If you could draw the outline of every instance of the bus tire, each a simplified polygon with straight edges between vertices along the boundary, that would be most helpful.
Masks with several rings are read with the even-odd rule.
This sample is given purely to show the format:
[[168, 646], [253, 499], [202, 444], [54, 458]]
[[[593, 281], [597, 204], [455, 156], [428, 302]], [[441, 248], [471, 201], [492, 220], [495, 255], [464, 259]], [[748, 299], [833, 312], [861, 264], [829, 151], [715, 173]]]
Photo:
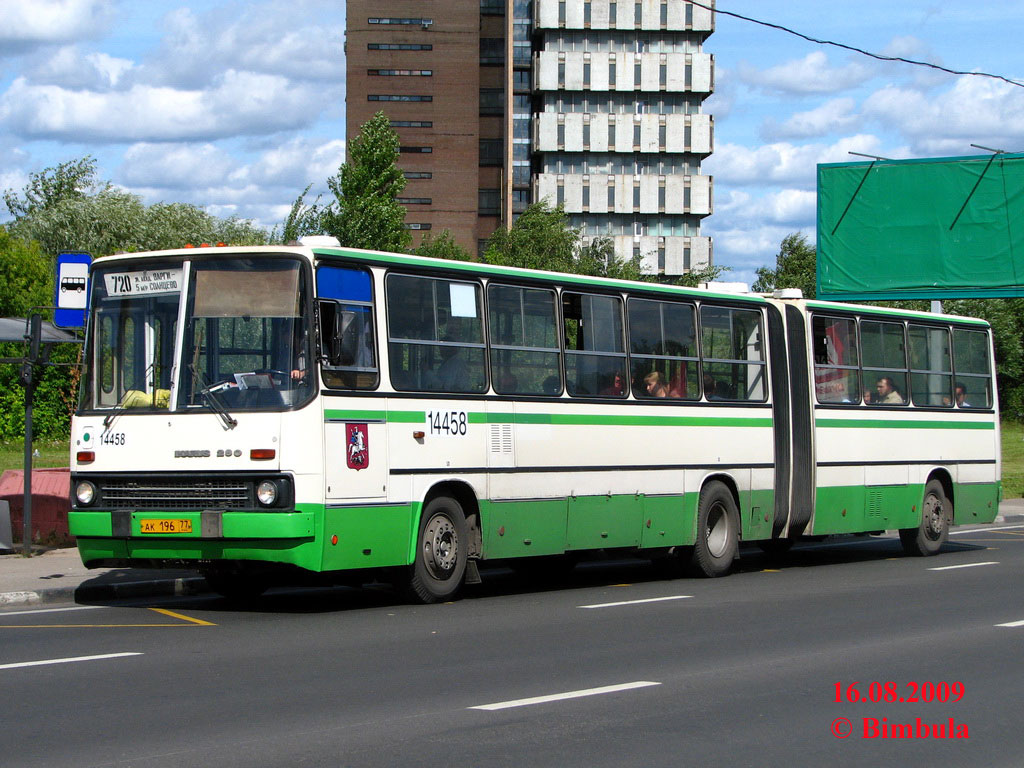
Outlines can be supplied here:
[[738, 552], [739, 514], [732, 492], [720, 481], [711, 481], [701, 492], [697, 512], [697, 534], [690, 561], [691, 571], [700, 576], [717, 577], [728, 573]]
[[952, 506], [945, 494], [942, 484], [934, 478], [926, 484], [921, 507], [922, 515], [919, 527], [900, 530], [900, 539], [906, 554], [918, 556], [929, 556], [937, 554], [948, 538], [950, 525], [952, 521]]
[[456, 499], [446, 496], [439, 496], [430, 500], [425, 507], [421, 519], [415, 560], [411, 568], [409, 583], [410, 596], [423, 603], [434, 603], [454, 598], [461, 587], [465, 574], [469, 542], [468, 528], [462, 507]]

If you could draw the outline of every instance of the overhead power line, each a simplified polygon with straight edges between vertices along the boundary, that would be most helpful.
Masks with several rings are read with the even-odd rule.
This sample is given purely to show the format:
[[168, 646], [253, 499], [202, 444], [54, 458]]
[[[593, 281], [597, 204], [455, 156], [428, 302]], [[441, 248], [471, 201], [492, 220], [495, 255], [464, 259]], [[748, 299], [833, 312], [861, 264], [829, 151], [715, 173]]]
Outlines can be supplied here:
[[850, 51], [882, 61], [900, 62], [917, 66], [927, 67], [954, 75], [966, 75], [991, 78], [1019, 87], [1024, 87], [1024, 83], [996, 74], [977, 71], [961, 71], [948, 68], [932, 63], [895, 56], [888, 56], [867, 51], [856, 47], [833, 41], [820, 39], [809, 36], [784, 26], [745, 16], [734, 12], [726, 11], [709, 4], [695, 0], [689, 0], [693, 5], [710, 10], [715, 13], [732, 17], [759, 25], [778, 30], [816, 44], [832, 46]]

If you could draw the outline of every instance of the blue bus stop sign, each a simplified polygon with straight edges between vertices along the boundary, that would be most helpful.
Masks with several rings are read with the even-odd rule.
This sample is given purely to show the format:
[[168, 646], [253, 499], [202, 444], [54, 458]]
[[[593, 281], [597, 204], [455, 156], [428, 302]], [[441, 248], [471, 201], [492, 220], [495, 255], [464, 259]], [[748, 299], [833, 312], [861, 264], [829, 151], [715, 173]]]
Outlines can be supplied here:
[[91, 263], [91, 256], [86, 253], [60, 253], [57, 258], [57, 272], [55, 284], [55, 302], [56, 310], [53, 324], [60, 328], [84, 328], [89, 294], [89, 267]]

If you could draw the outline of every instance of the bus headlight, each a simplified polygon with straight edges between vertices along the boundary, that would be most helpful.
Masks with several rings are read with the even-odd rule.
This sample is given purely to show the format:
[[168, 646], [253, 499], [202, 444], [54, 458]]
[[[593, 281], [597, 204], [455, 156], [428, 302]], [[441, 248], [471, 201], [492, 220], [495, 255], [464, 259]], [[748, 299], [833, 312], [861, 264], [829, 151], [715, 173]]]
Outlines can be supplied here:
[[80, 505], [85, 506], [92, 504], [96, 497], [96, 487], [91, 481], [81, 481], [77, 484], [75, 493], [77, 501]]
[[258, 485], [256, 493], [259, 503], [264, 506], [272, 506], [277, 502], [279, 494], [279, 488], [277, 482], [270, 480], [264, 480]]

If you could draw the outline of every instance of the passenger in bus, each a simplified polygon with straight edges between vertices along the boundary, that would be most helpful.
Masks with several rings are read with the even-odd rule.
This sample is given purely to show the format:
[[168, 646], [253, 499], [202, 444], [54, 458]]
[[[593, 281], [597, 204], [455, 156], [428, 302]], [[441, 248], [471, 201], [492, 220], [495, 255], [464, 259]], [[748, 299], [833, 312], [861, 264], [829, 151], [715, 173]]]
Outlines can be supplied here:
[[437, 382], [439, 391], [464, 391], [468, 381], [468, 369], [462, 355], [462, 347], [446, 345], [441, 347], [442, 364], [437, 371]]
[[664, 398], [668, 396], [668, 390], [659, 371], [651, 371], [644, 379], [646, 395], [650, 397], [660, 398]]
[[687, 394], [687, 383], [683, 372], [681, 369], [670, 381], [668, 385], [668, 391], [667, 396], [670, 398], [685, 398]]
[[891, 377], [883, 376], [876, 383], [877, 397], [869, 401], [875, 404], [903, 404], [904, 400]]
[[974, 407], [966, 399], [966, 386], [961, 382], [957, 382], [954, 391], [955, 401], [958, 407], [965, 408], [969, 408]]
[[625, 387], [623, 375], [621, 371], [615, 371], [611, 384], [600, 392], [601, 395], [610, 396], [621, 396], [624, 392]]

